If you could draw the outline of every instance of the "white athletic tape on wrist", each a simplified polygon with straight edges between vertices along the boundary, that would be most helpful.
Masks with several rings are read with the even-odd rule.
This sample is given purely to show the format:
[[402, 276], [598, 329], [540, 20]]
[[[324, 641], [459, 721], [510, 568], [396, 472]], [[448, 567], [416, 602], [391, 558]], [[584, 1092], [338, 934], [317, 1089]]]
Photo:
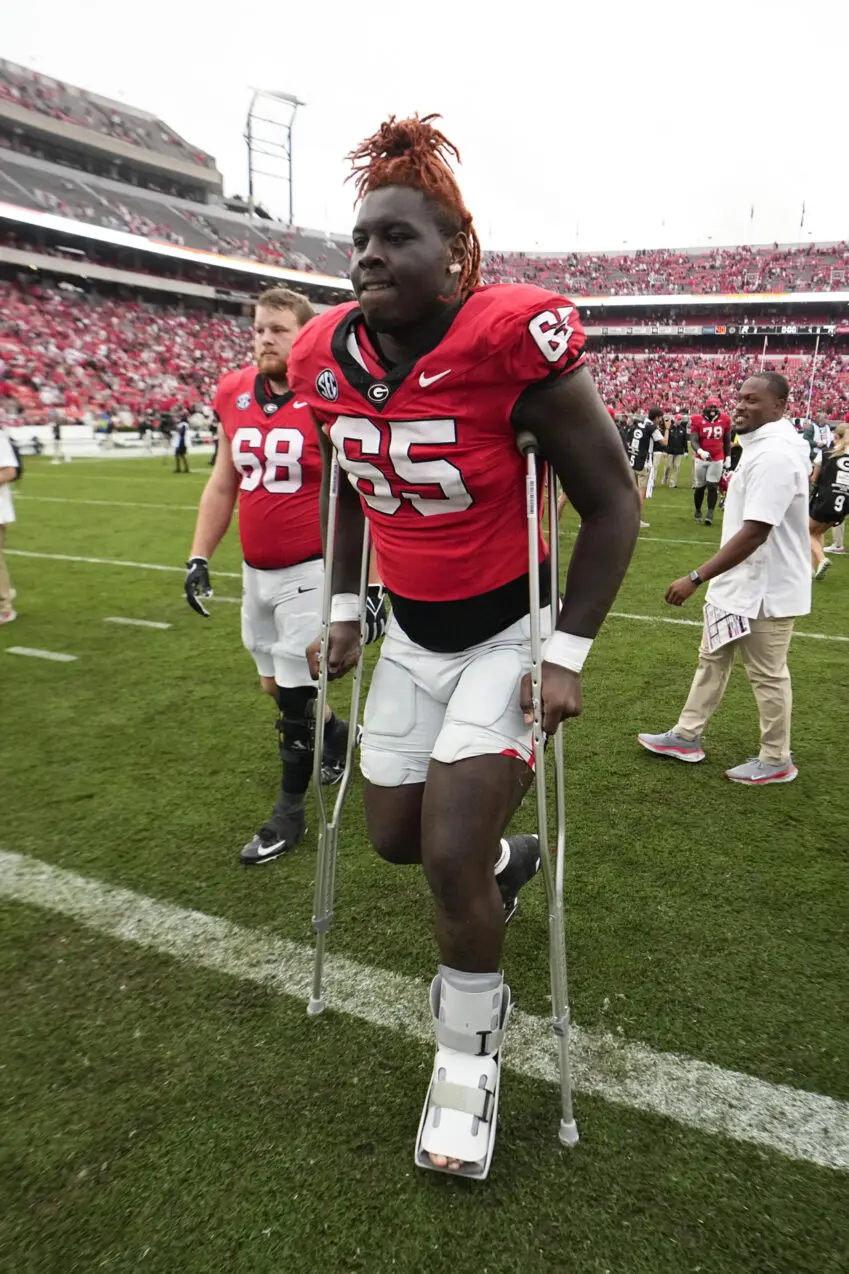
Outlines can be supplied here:
[[556, 664], [574, 672], [580, 673], [593, 643], [592, 639], [558, 631], [551, 634], [546, 643], [543, 650], [543, 661]]
[[358, 622], [360, 617], [359, 612], [359, 599], [357, 594], [349, 593], [334, 594], [331, 600], [330, 623], [343, 622]]

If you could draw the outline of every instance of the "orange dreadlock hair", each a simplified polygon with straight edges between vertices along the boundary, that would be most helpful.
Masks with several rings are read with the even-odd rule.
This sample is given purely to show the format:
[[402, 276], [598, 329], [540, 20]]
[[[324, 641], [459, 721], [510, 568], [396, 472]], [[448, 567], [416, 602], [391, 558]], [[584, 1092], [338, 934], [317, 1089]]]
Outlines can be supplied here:
[[447, 156], [461, 162], [458, 150], [431, 122], [442, 117], [434, 113], [422, 118], [417, 115], [400, 121], [392, 114], [374, 135], [366, 139], [347, 156], [351, 163], [358, 200], [374, 190], [393, 185], [404, 186], [418, 190], [436, 203], [441, 215], [441, 228], [448, 236], [462, 231], [468, 237], [469, 251], [461, 267], [458, 291], [465, 299], [480, 283], [481, 248], [471, 214], [467, 209]]

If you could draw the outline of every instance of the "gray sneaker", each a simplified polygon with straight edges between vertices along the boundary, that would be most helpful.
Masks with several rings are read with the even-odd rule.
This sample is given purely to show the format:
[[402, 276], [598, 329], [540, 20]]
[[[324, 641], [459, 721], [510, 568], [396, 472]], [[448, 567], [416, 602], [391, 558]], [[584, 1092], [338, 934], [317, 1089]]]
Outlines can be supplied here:
[[785, 761], [778, 764], [766, 763], [757, 758], [751, 758], [746, 762], [725, 772], [727, 777], [735, 782], [744, 784], [757, 786], [778, 783], [792, 782], [798, 776], [798, 770], [794, 763], [792, 755]]
[[642, 733], [637, 736], [638, 742], [647, 750], [657, 755], [668, 756], [684, 762], [695, 763], [704, 760], [706, 755], [702, 747], [701, 739], [688, 740], [672, 731], [661, 734], [652, 734]]

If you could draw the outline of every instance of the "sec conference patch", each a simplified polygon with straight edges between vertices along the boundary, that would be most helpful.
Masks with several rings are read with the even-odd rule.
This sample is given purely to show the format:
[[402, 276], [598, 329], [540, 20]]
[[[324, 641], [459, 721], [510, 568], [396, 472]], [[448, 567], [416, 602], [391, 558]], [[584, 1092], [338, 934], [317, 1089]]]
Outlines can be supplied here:
[[327, 401], [336, 401], [338, 397], [338, 384], [334, 373], [330, 368], [326, 368], [318, 374], [316, 381], [316, 387], [319, 394]]

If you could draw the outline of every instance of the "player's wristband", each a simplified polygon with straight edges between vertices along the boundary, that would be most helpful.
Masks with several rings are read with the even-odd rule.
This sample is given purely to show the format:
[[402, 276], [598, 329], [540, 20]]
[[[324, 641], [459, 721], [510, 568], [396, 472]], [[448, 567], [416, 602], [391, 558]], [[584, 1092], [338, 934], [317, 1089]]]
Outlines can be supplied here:
[[543, 661], [556, 664], [576, 673], [580, 673], [593, 643], [591, 639], [556, 630], [548, 639], [543, 650]]
[[330, 623], [345, 622], [359, 622], [360, 615], [359, 606], [359, 599], [356, 593], [340, 593], [331, 597]]

